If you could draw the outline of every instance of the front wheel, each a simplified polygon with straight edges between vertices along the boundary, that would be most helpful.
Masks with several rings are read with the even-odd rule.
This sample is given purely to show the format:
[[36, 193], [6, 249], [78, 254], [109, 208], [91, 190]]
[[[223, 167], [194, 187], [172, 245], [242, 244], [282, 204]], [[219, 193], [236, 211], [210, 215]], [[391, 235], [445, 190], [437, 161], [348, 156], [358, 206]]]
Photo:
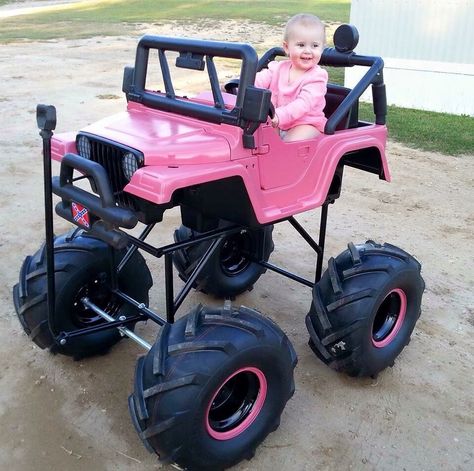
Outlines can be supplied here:
[[294, 391], [293, 371], [296, 364], [296, 355], [287, 337], [272, 321], [247, 308], [233, 309], [228, 305], [221, 309], [199, 307], [174, 324], [163, 327], [160, 336], [148, 354], [138, 360], [135, 378], [135, 390], [129, 401], [130, 412], [136, 428], [146, 447], [160, 456], [160, 460], [171, 461], [186, 469], [199, 470], [221, 470], [234, 465], [243, 459], [252, 457], [256, 448], [268, 434], [278, 427], [283, 409]]
[[420, 273], [421, 266], [414, 258], [401, 249], [389, 244], [380, 245], [370, 241], [360, 245], [349, 244], [348, 248], [334, 259], [330, 259], [328, 269], [314, 288], [311, 308], [306, 318], [306, 323], [310, 336], [310, 346], [319, 358], [335, 370], [345, 372], [351, 376], [373, 376], [389, 366], [393, 365], [396, 358], [407, 344], [420, 314], [421, 300], [425, 285]]
[[[102, 318], [82, 304], [81, 299], [87, 297], [95, 304], [110, 315], [116, 318], [122, 315], [129, 316], [136, 313], [136, 309], [123, 301], [110, 291], [111, 249], [107, 244], [89, 235], [81, 230], [76, 230], [71, 233], [55, 237], [54, 243], [55, 265], [55, 316], [50, 325], [48, 316], [46, 255], [44, 245], [32, 256], [26, 257], [21, 268], [19, 283], [13, 287], [13, 295], [16, 312], [25, 332], [39, 347], [78, 358], [104, 353], [122, 338], [117, 328], [104, 330], [82, 336], [70, 338], [64, 345], [56, 343], [52, 333], [56, 336], [61, 333], [98, 325], [105, 322]], [[148, 304], [148, 292], [152, 284], [152, 278], [145, 261], [139, 252], [135, 252], [118, 276], [119, 288], [131, 297], [142, 303]], [[116, 252], [116, 262], [120, 261], [126, 250]]]

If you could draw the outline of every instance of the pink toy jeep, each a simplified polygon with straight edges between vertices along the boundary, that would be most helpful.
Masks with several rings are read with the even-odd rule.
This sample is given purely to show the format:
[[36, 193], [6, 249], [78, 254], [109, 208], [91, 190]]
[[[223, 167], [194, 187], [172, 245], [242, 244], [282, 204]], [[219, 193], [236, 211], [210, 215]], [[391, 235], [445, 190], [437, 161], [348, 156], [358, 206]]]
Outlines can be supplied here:
[[[256, 448], [279, 424], [284, 406], [295, 390], [293, 371], [298, 359], [288, 338], [275, 323], [252, 309], [232, 306], [230, 300], [251, 287], [268, 268], [312, 289], [313, 297], [306, 319], [310, 348], [330, 367], [353, 376], [373, 376], [392, 364], [409, 340], [419, 315], [424, 285], [417, 260], [394, 245], [374, 243], [348, 244], [348, 249], [328, 261], [328, 268], [321, 276], [328, 206], [340, 196], [344, 166], [350, 166], [391, 180], [385, 154], [387, 131], [385, 125], [386, 103], [381, 58], [356, 55], [357, 30], [345, 24], [335, 32], [335, 49], [325, 49], [321, 64], [336, 67], [367, 66], [367, 73], [353, 90], [329, 83], [325, 109], [328, 119], [324, 134], [313, 140], [284, 143], [267, 120], [272, 111], [270, 91], [254, 87], [255, 73], [284, 52], [274, 47], [259, 60], [254, 49], [246, 44], [144, 36], [138, 43], [135, 66], [125, 68], [123, 87], [128, 103], [126, 110], [76, 132], [53, 136], [57, 115], [53, 106], [38, 105], [37, 120], [43, 138], [46, 242], [33, 256], [26, 257], [13, 293], [16, 311], [25, 331], [39, 347], [78, 358], [106, 352], [125, 336], [148, 350], [137, 362], [134, 390], [128, 401], [132, 420], [146, 448], [186, 469], [221, 470], [253, 456]], [[315, 280], [307, 280], [270, 263], [273, 224], [288, 221], [316, 253]], [[210, 89], [193, 98], [175, 95], [166, 51], [178, 52], [175, 67], [208, 72]], [[140, 250], [164, 259], [166, 311], [165, 318], [148, 308], [152, 277]], [[156, 248], [145, 240], [168, 208], [180, 206], [183, 225], [175, 231], [175, 243]], [[222, 308], [196, 307], [175, 322], [175, 314], [192, 288], [226, 299]], [[241, 59], [240, 78], [220, 90], [213, 57]], [[315, 241], [294, 218], [295, 214], [321, 207], [319, 241]], [[55, 212], [79, 227], [63, 236], [53, 236], [52, 192], [61, 197]], [[358, 98], [372, 85], [375, 124], [358, 120]], [[162, 327], [153, 346], [133, 332], [136, 322], [152, 320]], [[161, 65], [164, 91], [151, 90], [147, 84], [147, 66], [155, 61]], [[173, 264], [185, 285], [174, 295]], [[61, 162], [60, 176], [51, 178], [51, 158]], [[143, 225], [142, 234], [137, 237], [124, 230]], [[90, 191], [78, 184], [78, 179], [90, 182]]]

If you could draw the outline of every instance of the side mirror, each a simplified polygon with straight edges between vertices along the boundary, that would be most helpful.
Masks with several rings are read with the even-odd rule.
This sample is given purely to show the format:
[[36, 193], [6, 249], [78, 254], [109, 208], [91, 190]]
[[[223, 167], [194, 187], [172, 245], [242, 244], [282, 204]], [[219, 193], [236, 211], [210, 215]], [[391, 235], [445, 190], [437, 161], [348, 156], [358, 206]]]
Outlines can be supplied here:
[[248, 86], [245, 91], [245, 95], [241, 117], [245, 120], [252, 122], [262, 123], [266, 122], [271, 104], [271, 94], [270, 90], [257, 88], [253, 86]]
[[189, 69], [194, 70], [203, 71], [205, 68], [204, 54], [200, 54], [182, 51], [180, 51], [179, 55], [176, 59], [175, 63], [176, 67]]
[[134, 74], [135, 70], [134, 67], [130, 66], [126, 66], [124, 69], [123, 81], [122, 86], [122, 91], [126, 94], [127, 94], [132, 91], [132, 87], [134, 79]]
[[36, 110], [36, 115], [37, 125], [40, 130], [45, 131], [53, 131], [56, 126], [56, 108], [51, 105], [38, 104]]
[[349, 53], [353, 51], [357, 45], [359, 40], [359, 34], [357, 29], [355, 26], [348, 24], [344, 24], [339, 26], [336, 30], [334, 34], [333, 40], [336, 51], [344, 53]]

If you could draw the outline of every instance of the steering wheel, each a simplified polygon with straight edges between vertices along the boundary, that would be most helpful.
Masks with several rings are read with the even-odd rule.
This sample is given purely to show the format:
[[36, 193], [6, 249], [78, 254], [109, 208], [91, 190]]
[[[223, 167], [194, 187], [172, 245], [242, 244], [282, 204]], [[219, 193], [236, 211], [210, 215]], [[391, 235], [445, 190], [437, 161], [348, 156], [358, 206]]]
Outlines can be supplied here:
[[237, 91], [239, 86], [239, 79], [235, 78], [233, 79], [232, 79], [224, 85], [224, 87], [225, 91], [231, 94], [236, 95], [237, 95]]
[[[237, 95], [237, 93], [239, 85], [239, 79], [235, 78], [233, 79], [232, 79], [224, 85], [225, 92], [235, 95]], [[272, 119], [274, 118], [275, 114], [275, 109], [273, 103], [270, 102], [268, 113], [268, 116]]]
[[274, 118], [275, 114], [275, 108], [272, 102], [270, 102], [269, 110], [268, 112], [268, 116], [272, 119]]

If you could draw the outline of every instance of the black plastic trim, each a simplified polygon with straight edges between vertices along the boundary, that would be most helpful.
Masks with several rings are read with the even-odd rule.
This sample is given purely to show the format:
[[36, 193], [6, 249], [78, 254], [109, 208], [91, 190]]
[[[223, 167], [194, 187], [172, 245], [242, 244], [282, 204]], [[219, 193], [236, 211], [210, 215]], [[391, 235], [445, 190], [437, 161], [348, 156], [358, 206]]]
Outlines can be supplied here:
[[[54, 177], [52, 181], [52, 188], [54, 193], [62, 198], [62, 202], [58, 204], [62, 216], [64, 217], [64, 213], [61, 209], [65, 210], [70, 207], [71, 202], [76, 202], [86, 207], [92, 213], [107, 222], [115, 226], [130, 228], [134, 228], [138, 221], [138, 218], [132, 210], [115, 206], [114, 196], [109, 181], [108, 176], [104, 168], [99, 164], [72, 153], [68, 153], [63, 158], [61, 162], [60, 178]], [[73, 185], [73, 174], [74, 170], [78, 170], [86, 176], [92, 179], [99, 196], [93, 195], [84, 190]]]
[[143, 152], [138, 149], [134, 148], [113, 140], [88, 132], [81, 131], [76, 134], [76, 147], [77, 145], [77, 141], [80, 136], [83, 136], [89, 139], [99, 143], [103, 143], [107, 145], [113, 146], [127, 153], [129, 152], [132, 153], [138, 157], [144, 158]]

